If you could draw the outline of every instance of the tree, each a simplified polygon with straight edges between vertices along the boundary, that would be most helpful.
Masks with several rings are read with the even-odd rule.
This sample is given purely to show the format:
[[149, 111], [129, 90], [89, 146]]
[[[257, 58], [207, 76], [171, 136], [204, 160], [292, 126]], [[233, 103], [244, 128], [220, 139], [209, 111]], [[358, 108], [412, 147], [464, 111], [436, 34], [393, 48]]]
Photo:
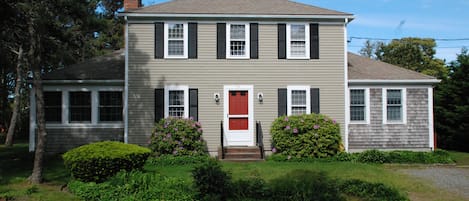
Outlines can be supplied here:
[[376, 57], [378, 60], [399, 66], [425, 74], [433, 76], [441, 79], [447, 77], [448, 72], [446, 68], [443, 60], [435, 58], [436, 50], [435, 51], [436, 43], [434, 39], [419, 38], [415, 38], [409, 37], [410, 38], [394, 39], [388, 44], [379, 45], [376, 52]]
[[449, 65], [449, 74], [448, 79], [444, 79], [436, 88], [435, 93], [435, 126], [438, 138], [438, 147], [447, 149], [464, 151], [469, 152], [469, 132], [469, 94], [467, 93], [469, 90], [469, 51], [466, 49], [462, 49], [456, 60]]
[[359, 54], [365, 57], [371, 58], [372, 59], [376, 59], [377, 52], [379, 48], [383, 45], [384, 45], [384, 43], [379, 41], [374, 42], [369, 40], [366, 40], [364, 44], [364, 47], [360, 49]]

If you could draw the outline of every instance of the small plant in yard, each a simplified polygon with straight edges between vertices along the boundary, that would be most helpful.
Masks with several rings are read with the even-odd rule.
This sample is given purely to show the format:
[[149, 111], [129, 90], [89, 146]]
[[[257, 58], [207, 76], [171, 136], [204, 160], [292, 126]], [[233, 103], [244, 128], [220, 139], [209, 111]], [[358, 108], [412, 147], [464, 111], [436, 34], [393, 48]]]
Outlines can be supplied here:
[[322, 114], [303, 114], [305, 115], [289, 116], [283, 116], [275, 119], [271, 127], [272, 140], [274, 147], [272, 151], [275, 153], [281, 154], [287, 156], [300, 158], [305, 157], [313, 157], [320, 158], [333, 156], [342, 151], [340, 129], [339, 124], [334, 120]]
[[380, 201], [384, 200], [397, 201], [408, 201], [409, 199], [404, 195], [400, 194], [398, 190], [380, 183], [371, 183], [355, 179], [350, 180], [343, 181], [340, 187], [340, 191], [348, 195], [356, 196], [368, 201]]
[[187, 155], [192, 156], [205, 155], [207, 154], [206, 145], [205, 141], [202, 139], [202, 135], [203, 131], [200, 122], [195, 121], [191, 119], [171, 118], [162, 119], [157, 123], [156, 123], [151, 136], [149, 147], [151, 149], [154, 156], [168, 155], [181, 156]]
[[359, 154], [358, 155], [357, 160], [358, 162], [367, 163], [380, 163], [380, 164], [388, 162], [388, 160], [387, 153], [372, 149], [374, 150], [367, 150]]
[[231, 191], [230, 190], [231, 176], [227, 173], [223, 171], [220, 164], [216, 160], [212, 159], [200, 165], [193, 170], [192, 173], [194, 180], [194, 185], [197, 192], [197, 197], [199, 200], [208, 201], [216, 200], [221, 201], [227, 200], [230, 195]]
[[151, 157], [147, 160], [147, 164], [151, 164], [151, 165], [160, 167], [163, 166], [168, 166], [185, 165], [189, 165], [198, 164], [206, 162], [211, 159], [211, 157], [207, 155], [193, 156], [180, 156], [166, 155], [162, 155], [158, 157]]
[[105, 141], [81, 146], [68, 151], [63, 156], [64, 164], [70, 171], [73, 178], [83, 181], [101, 182], [114, 175], [123, 169], [128, 171], [142, 168], [150, 154], [150, 150], [136, 145], [126, 144], [119, 142]]

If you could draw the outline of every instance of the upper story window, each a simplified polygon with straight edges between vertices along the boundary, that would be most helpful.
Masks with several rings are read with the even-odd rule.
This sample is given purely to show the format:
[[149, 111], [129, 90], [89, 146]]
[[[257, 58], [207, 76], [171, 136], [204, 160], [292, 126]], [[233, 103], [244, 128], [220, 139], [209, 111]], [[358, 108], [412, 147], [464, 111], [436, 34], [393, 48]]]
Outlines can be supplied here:
[[187, 58], [188, 56], [188, 27], [187, 23], [165, 23], [164, 26], [164, 50], [165, 58]]
[[99, 94], [99, 121], [102, 122], [113, 122], [122, 121], [123, 119], [123, 101], [122, 92], [120, 91], [100, 91]]
[[288, 86], [287, 89], [287, 115], [289, 115], [310, 114], [310, 87], [306, 86]]
[[45, 116], [45, 120], [46, 122], [50, 122], [61, 123], [62, 119], [62, 92], [58, 91], [53, 91], [55, 92], [44, 92], [44, 98]]
[[292, 59], [308, 59], [310, 58], [310, 54], [309, 49], [310, 51], [309, 38], [310, 40], [309, 31], [309, 24], [287, 24], [286, 30], [287, 36], [287, 58]]
[[69, 116], [70, 122], [91, 122], [91, 111], [92, 107], [91, 102], [91, 92], [87, 91], [89, 92], [70, 92], [69, 95]]
[[406, 121], [406, 95], [405, 97], [406, 90], [404, 89], [383, 89], [383, 107], [384, 109], [383, 114], [383, 118], [385, 121], [385, 123], [405, 123]]
[[368, 99], [369, 89], [350, 89], [350, 119], [351, 123], [368, 123], [369, 119], [369, 103]]
[[188, 118], [189, 110], [188, 112], [189, 105], [189, 101], [188, 86], [166, 86], [165, 89], [165, 116], [167, 117]]
[[226, 45], [227, 51], [226, 49], [227, 57], [228, 58], [249, 58], [250, 56], [250, 27], [248, 23], [233, 23], [231, 24], [227, 24], [226, 29], [227, 36]]

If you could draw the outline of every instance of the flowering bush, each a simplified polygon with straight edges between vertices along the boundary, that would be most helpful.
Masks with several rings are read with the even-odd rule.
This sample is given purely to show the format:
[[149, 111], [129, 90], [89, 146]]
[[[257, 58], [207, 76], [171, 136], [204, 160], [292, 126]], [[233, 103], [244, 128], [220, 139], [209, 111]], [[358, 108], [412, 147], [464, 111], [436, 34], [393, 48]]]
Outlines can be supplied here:
[[336, 121], [322, 114], [303, 114], [305, 115], [291, 116], [283, 116], [276, 119], [273, 123], [271, 129], [273, 147], [272, 152], [281, 154], [290, 157], [295, 157], [299, 158], [306, 157], [314, 157], [321, 158], [335, 155], [340, 152], [342, 148], [341, 143], [340, 126]]
[[149, 147], [152, 151], [155, 156], [165, 155], [169, 155], [180, 156], [187, 155], [191, 156], [204, 155], [207, 153], [206, 148], [206, 144], [202, 137], [203, 130], [202, 130], [200, 122], [195, 121], [191, 119], [169, 118], [165, 118], [156, 123], [151, 137]]

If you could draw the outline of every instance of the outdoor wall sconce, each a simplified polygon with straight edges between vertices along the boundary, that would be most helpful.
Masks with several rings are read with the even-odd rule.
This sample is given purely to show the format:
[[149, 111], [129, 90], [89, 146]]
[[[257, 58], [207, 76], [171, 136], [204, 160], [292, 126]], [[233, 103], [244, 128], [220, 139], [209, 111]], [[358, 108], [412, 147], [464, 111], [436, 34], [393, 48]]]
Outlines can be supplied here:
[[218, 93], [214, 93], [213, 97], [216, 103], [217, 101], [217, 104], [220, 100], [220, 94]]
[[263, 102], [263, 93], [261, 92], [260, 91], [257, 95], [257, 97], [259, 101], [259, 102]]

